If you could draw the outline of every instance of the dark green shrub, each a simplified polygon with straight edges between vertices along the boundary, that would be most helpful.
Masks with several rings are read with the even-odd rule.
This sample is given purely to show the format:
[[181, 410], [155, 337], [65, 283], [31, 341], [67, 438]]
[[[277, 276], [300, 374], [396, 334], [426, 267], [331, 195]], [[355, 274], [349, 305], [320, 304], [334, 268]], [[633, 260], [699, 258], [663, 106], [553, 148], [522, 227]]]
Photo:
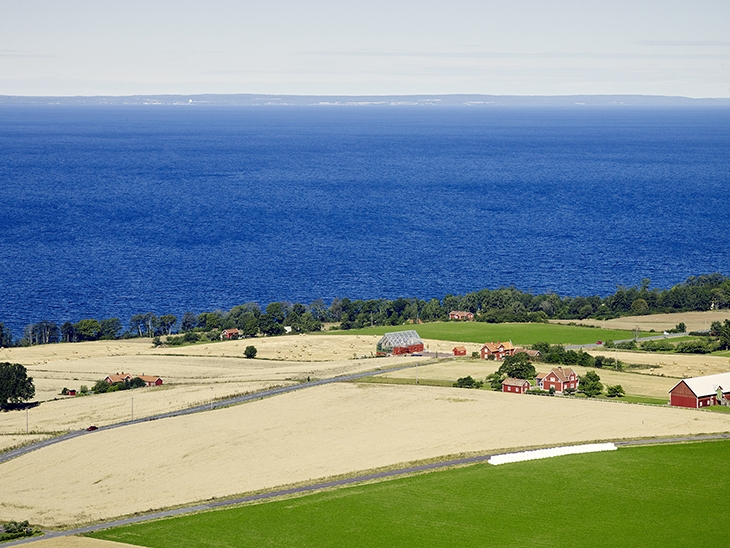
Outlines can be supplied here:
[[470, 375], [466, 377], [460, 378], [452, 385], [455, 387], [461, 388], [476, 389], [483, 387], [483, 382], [474, 380]]
[[245, 348], [244, 352], [244, 356], [248, 359], [252, 359], [256, 357], [257, 353], [257, 348], [256, 350], [255, 346], [250, 345]]
[[621, 385], [611, 385], [607, 386], [607, 396], [610, 397], [623, 397], [625, 394], [624, 390]]

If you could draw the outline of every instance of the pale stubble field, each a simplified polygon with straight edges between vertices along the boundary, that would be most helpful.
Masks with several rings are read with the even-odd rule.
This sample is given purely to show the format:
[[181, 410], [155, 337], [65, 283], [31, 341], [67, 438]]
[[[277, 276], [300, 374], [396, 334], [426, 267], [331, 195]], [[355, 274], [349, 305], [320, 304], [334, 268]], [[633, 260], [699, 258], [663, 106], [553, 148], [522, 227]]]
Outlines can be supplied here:
[[[161, 508], [421, 460], [465, 453], [483, 453], [512, 448], [612, 439], [721, 432], [730, 431], [730, 416], [689, 410], [570, 399], [536, 397], [438, 387], [353, 384], [338, 384], [312, 388], [224, 409], [90, 433], [0, 464], [0, 520], [23, 519], [48, 527], [67, 526]], [[67, 382], [120, 370], [164, 376], [164, 387], [46, 402], [29, 411], [45, 430], [82, 428], [91, 420], [104, 425], [126, 419], [133, 394], [136, 417], [203, 402], [216, 397], [264, 386], [421, 361], [417, 358], [349, 359], [344, 356], [369, 354], [378, 339], [369, 337], [317, 335], [253, 341], [264, 360], [245, 360], [239, 357], [249, 340], [171, 349], [152, 349], [148, 341], [121, 342], [122, 349], [95, 343], [12, 350], [12, 360], [27, 364], [31, 374], [49, 384], [46, 393], [52, 397]], [[479, 378], [493, 371], [498, 364], [457, 360], [418, 367], [420, 377], [455, 379], [467, 373]], [[655, 383], [632, 387], [641, 394], [665, 393], [667, 379], [626, 375], [619, 378], [627, 389], [629, 381]], [[0, 431], [17, 439], [18, 426], [24, 432], [24, 413], [0, 413]], [[456, 343], [429, 341], [431, 349], [453, 347]], [[393, 373], [397, 378], [415, 374], [414, 368]], [[313, 361], [290, 361], [295, 352], [308, 357]], [[605, 383], [615, 383], [606, 371]]]

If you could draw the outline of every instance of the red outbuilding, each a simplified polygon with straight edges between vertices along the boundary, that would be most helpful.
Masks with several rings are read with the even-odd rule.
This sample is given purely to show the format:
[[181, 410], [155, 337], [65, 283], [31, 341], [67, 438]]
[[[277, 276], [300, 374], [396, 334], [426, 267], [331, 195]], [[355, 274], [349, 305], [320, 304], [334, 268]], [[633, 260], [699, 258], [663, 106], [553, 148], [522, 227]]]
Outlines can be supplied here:
[[453, 355], [456, 356], [466, 356], [467, 351], [465, 347], [463, 346], [458, 346], [453, 348]]
[[386, 333], [377, 344], [376, 349], [378, 355], [405, 355], [424, 351], [424, 344], [417, 332], [412, 330]]
[[238, 339], [240, 335], [240, 331], [235, 328], [231, 328], [233, 329], [226, 329], [222, 331], [221, 336], [220, 335], [221, 340], [227, 340]]
[[679, 382], [669, 391], [670, 397], [670, 405], [692, 408], [700, 408], [720, 404], [730, 405], [730, 372], [685, 379]]
[[508, 377], [502, 381], [502, 392], [525, 394], [531, 387], [530, 381]]

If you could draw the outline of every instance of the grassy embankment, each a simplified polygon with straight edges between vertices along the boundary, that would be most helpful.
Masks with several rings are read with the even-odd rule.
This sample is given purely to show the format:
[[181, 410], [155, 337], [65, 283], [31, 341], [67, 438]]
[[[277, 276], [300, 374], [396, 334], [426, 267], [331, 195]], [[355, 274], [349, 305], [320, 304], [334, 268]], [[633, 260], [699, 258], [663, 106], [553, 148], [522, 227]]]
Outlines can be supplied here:
[[428, 339], [460, 342], [481, 343], [489, 341], [511, 341], [518, 345], [529, 345], [539, 342], [570, 345], [592, 344], [599, 340], [624, 340], [633, 338], [633, 332], [624, 330], [616, 330], [556, 324], [514, 323], [495, 324], [476, 322], [435, 322], [416, 325], [382, 326], [344, 331], [331, 331], [330, 334], [367, 335], [381, 335], [388, 332], [408, 330], [416, 330], [422, 339]]
[[730, 513], [727, 506], [715, 498], [730, 489], [730, 476], [726, 472], [730, 441], [627, 448], [607, 453], [577, 455], [497, 466], [482, 464], [315, 494], [298, 498], [205, 513], [103, 531], [89, 536], [153, 548], [218, 546], [315, 547], [367, 546], [371, 547], [410, 546], [468, 547], [497, 546], [686, 546], [696, 545], [698, 530], [703, 538], [723, 538]]

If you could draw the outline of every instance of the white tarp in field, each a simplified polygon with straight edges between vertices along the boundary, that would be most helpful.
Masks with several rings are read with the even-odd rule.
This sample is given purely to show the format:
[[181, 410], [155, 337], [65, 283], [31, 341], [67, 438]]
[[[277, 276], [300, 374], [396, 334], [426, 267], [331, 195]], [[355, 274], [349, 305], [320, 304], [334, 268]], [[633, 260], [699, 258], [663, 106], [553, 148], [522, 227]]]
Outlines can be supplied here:
[[494, 465], [540, 459], [566, 455], [616, 450], [617, 448], [614, 443], [599, 443], [597, 444], [588, 444], [572, 446], [566, 446], [503, 454], [492, 456], [487, 462]]

